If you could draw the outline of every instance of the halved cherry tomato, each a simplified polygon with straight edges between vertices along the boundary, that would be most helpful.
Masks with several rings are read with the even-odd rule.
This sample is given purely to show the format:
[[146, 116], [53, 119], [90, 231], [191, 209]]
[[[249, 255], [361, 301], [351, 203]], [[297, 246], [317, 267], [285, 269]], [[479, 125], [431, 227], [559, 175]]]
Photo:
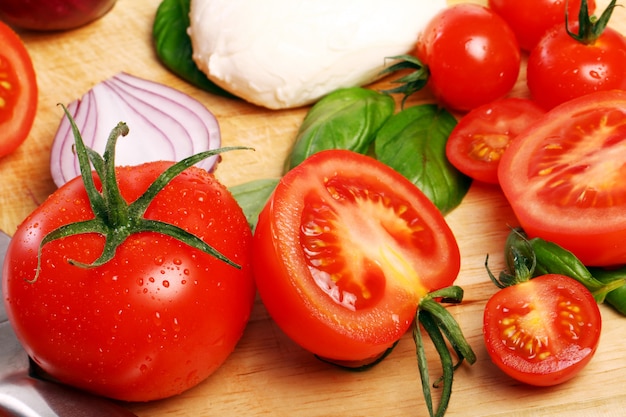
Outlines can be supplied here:
[[549, 274], [507, 287], [495, 293], [487, 303], [485, 308], [483, 333], [487, 351], [492, 360], [500, 369], [513, 378], [527, 384], [539, 386], [551, 386], [567, 381], [573, 377], [589, 362], [596, 351], [601, 331], [601, 315], [597, 304], [590, 292], [581, 284], [575, 280], [563, 275]]
[[[581, 5], [581, 0], [570, 0], [566, 1], [560, 0], [489, 0], [488, 5], [507, 22], [517, 37], [520, 47], [529, 52], [549, 30], [558, 24], [564, 25], [566, 6], [567, 8], [569, 21], [573, 23], [578, 21], [578, 16]], [[588, 9], [590, 13], [594, 12], [596, 7], [595, 0], [588, 0]]]
[[589, 94], [556, 107], [513, 141], [503, 155], [498, 172], [500, 184], [522, 227], [530, 237], [539, 237], [557, 244], [571, 251], [586, 265], [606, 266], [626, 264], [626, 184], [624, 177], [626, 170], [626, 91], [615, 91]]
[[34, 68], [30, 57], [21, 39], [10, 27], [0, 21], [0, 67], [0, 133], [0, 157], [13, 152], [27, 137], [32, 127], [37, 109], [38, 92]]
[[365, 361], [381, 354], [405, 333], [414, 319], [419, 301], [430, 291], [452, 285], [459, 271], [460, 257], [456, 240], [440, 212], [420, 190], [394, 170], [370, 157], [344, 150], [329, 150], [314, 154], [283, 177], [259, 217], [253, 242], [253, 265], [259, 293], [270, 315], [288, 336], [307, 350], [325, 358], [338, 361]]
[[462, 117], [449, 136], [446, 146], [446, 155], [449, 161], [460, 171], [476, 180], [494, 184], [498, 184], [497, 171], [501, 156], [512, 140], [525, 129], [542, 116], [546, 112], [531, 100], [520, 98], [504, 98], [479, 107], [471, 111]]

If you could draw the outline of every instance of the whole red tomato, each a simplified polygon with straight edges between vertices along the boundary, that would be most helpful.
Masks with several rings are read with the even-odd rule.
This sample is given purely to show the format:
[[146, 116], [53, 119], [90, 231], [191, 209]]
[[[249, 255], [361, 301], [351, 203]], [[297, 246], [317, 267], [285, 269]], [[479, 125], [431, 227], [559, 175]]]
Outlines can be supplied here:
[[610, 4], [601, 17], [596, 23], [590, 17], [568, 28], [563, 25], [548, 32], [530, 54], [527, 65], [527, 84], [533, 99], [547, 110], [566, 101], [597, 91], [626, 90], [626, 37], [606, 25], [613, 8]]
[[[225, 187], [204, 170], [192, 167], [175, 177], [150, 203], [143, 217], [177, 226], [205, 241], [241, 268], [235, 267], [203, 251], [156, 231], [148, 231], [132, 234], [118, 247], [113, 258], [102, 265], [87, 268], [71, 264], [69, 260], [85, 263], [93, 262], [103, 252], [104, 238], [96, 233], [83, 233], [51, 241], [42, 246], [39, 274], [33, 283], [38, 265], [37, 254], [43, 237], [60, 226], [93, 219], [95, 215], [80, 177], [69, 182], [55, 192], [20, 225], [9, 246], [3, 273], [3, 292], [9, 317], [18, 337], [33, 360], [47, 374], [58, 381], [104, 396], [125, 401], [148, 401], [177, 394], [201, 382], [217, 369], [231, 353], [241, 336], [250, 314], [255, 294], [255, 287], [251, 272], [251, 232], [242, 211]], [[117, 169], [120, 191], [125, 201], [136, 201], [160, 173], [173, 164], [166, 162], [152, 162], [140, 166]]]
[[452, 6], [445, 9], [433, 18], [422, 33], [417, 43], [416, 55], [429, 69], [429, 77], [428, 84], [438, 100], [446, 106], [458, 111], [467, 111], [502, 97], [510, 91], [517, 80], [520, 68], [521, 54], [515, 35], [503, 19], [490, 9], [479, 5], [467, 3]]
[[[557, 25], [564, 25], [566, 8], [567, 4], [568, 19], [572, 23], [577, 22], [582, 0], [511, 0], [489, 0], [488, 5], [508, 23], [515, 34], [522, 50], [530, 51], [548, 31]], [[588, 0], [588, 12], [593, 13], [596, 7], [595, 0]]]
[[32, 0], [28, 1], [20, 0], [1, 0], [0, 5], [0, 19], [13, 26], [25, 29], [45, 31], [71, 29], [82, 26], [103, 16], [114, 6], [117, 0]]

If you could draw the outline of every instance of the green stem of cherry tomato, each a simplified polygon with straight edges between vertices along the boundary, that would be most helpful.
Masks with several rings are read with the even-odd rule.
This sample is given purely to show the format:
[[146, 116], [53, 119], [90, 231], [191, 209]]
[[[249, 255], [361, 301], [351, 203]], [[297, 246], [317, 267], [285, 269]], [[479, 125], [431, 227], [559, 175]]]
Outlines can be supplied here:
[[616, 287], [606, 295], [605, 302], [613, 307], [617, 311], [626, 317], [626, 283], [624, 283], [626, 278], [626, 265], [620, 268], [616, 269], [590, 268], [590, 270], [595, 278], [608, 285]]
[[[132, 234], [147, 231], [158, 232], [175, 238], [190, 246], [205, 252], [237, 268], [241, 268], [198, 237], [174, 225], [144, 218], [143, 214], [158, 193], [175, 177], [186, 169], [200, 161], [216, 154], [233, 149], [246, 149], [241, 147], [222, 148], [199, 153], [182, 160], [163, 172], [137, 200], [128, 204], [121, 195], [115, 173], [114, 151], [119, 136], [125, 136], [129, 130], [125, 123], [121, 122], [113, 129], [108, 139], [103, 156], [85, 146], [78, 128], [66, 107], [62, 107], [70, 122], [75, 140], [75, 147], [84, 185], [95, 217], [90, 220], [67, 224], [52, 231], [43, 238], [38, 250], [38, 263], [33, 283], [38, 278], [41, 266], [41, 253], [44, 246], [54, 240], [74, 235], [88, 233], [97, 233], [106, 237], [103, 253], [89, 265], [69, 259], [70, 264], [85, 268], [97, 267], [104, 264], [113, 258], [117, 248]], [[98, 191], [91, 170], [90, 161], [101, 181], [102, 192]]]
[[[449, 403], [452, 390], [453, 376], [454, 370], [460, 366], [464, 360], [472, 365], [477, 359], [471, 347], [464, 337], [460, 327], [450, 312], [442, 306], [438, 300], [449, 303], [461, 303], [463, 296], [463, 291], [461, 287], [451, 286], [431, 293], [422, 299], [416, 314], [416, 319], [413, 334], [416, 350], [419, 371], [422, 383], [422, 388], [427, 407], [431, 417], [439, 417], [444, 415]], [[424, 346], [424, 341], [420, 330], [419, 323], [428, 334], [439, 355], [443, 374], [432, 386], [438, 388], [441, 384], [442, 392], [440, 402], [435, 413], [432, 399], [430, 378]], [[446, 343], [446, 339], [453, 348], [458, 359], [455, 365]]]
[[589, 13], [587, 0], [582, 0], [579, 15], [579, 24], [578, 33], [570, 32], [567, 16], [567, 8], [566, 11], [566, 28], [567, 32], [571, 37], [579, 42], [586, 44], [593, 44], [600, 36], [606, 27], [612, 14], [613, 10], [616, 5], [616, 0], [612, 0], [599, 18], [595, 19]]
[[[554, 243], [540, 238], [529, 239], [521, 229], [513, 229], [509, 235], [505, 244], [505, 258], [507, 270], [501, 272], [497, 280], [490, 274], [491, 279], [501, 288], [539, 276], [549, 274], [560, 274], [573, 278], [582, 284], [591, 292], [598, 303], [603, 303], [609, 294], [623, 286], [626, 286], [626, 273], [615, 273], [601, 280], [584, 265], [573, 253]], [[626, 310], [626, 296], [621, 306]], [[615, 298], [614, 294], [611, 299]]]

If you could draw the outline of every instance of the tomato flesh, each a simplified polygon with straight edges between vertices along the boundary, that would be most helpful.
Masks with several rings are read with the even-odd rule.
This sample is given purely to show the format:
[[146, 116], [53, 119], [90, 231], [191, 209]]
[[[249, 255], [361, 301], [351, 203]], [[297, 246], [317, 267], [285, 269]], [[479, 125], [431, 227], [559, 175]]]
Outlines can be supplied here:
[[[22, 223], [14, 235], [9, 246], [2, 278], [4, 300], [9, 318], [24, 348], [45, 373], [66, 384], [104, 396], [125, 401], [148, 401], [172, 396], [192, 387], [208, 377], [225, 361], [242, 335], [256, 294], [251, 268], [251, 232], [241, 209], [225, 188], [204, 170], [192, 167], [177, 176], [156, 197], [145, 212], [145, 217], [174, 224], [200, 237], [242, 268], [238, 269], [166, 235], [154, 232], [143, 232], [132, 235], [118, 247], [114, 258], [100, 267], [86, 268], [71, 265], [67, 259], [90, 263], [102, 253], [104, 238], [94, 233], [75, 235], [49, 242], [42, 249], [40, 276], [33, 284], [27, 281], [34, 279], [39, 243], [46, 234], [60, 225], [94, 218], [80, 177], [69, 182], [54, 193]], [[134, 167], [117, 169], [121, 193], [127, 201], [134, 201], [171, 162], [154, 162]]]
[[268, 312], [289, 337], [306, 349], [325, 358], [341, 361], [361, 361], [381, 354], [403, 335], [413, 320], [420, 299], [431, 290], [452, 285], [460, 269], [460, 256], [455, 238], [437, 209], [416, 187], [396, 172], [372, 158], [343, 150], [318, 152], [285, 175], [259, 217], [254, 238], [254, 272], [259, 292]]
[[484, 105], [474, 109], [462, 117], [449, 136], [446, 146], [446, 155], [449, 161], [460, 171], [476, 180], [493, 184], [498, 184], [497, 171], [501, 156], [514, 138], [543, 115], [545, 111], [531, 100], [519, 98], [505, 98]]
[[530, 385], [549, 386], [562, 383], [572, 378], [591, 360], [598, 346], [601, 329], [601, 317], [599, 309], [592, 295], [583, 285], [572, 279], [563, 275], [551, 274], [535, 278], [529, 281], [502, 289], [492, 296], [485, 307], [483, 332], [487, 350], [493, 362], [508, 375], [515, 379]]
[[15, 32], [0, 20], [0, 57], [0, 130], [3, 134], [0, 138], [0, 158], [14, 151], [27, 137], [32, 127], [36, 113], [38, 96], [35, 71], [29, 54], [21, 40]]
[[626, 247], [622, 244], [626, 239], [626, 185], [623, 180], [626, 173], [626, 92], [620, 91], [594, 93], [556, 107], [514, 141], [504, 153], [498, 173], [501, 186], [521, 225], [530, 237], [539, 237], [556, 243], [573, 252], [584, 264], [598, 266], [620, 265], [626, 263]]

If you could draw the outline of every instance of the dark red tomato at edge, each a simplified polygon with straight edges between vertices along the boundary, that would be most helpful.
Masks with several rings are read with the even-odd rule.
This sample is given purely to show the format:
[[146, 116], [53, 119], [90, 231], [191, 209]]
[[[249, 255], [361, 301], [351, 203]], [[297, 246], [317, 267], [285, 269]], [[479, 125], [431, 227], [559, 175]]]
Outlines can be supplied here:
[[420, 190], [394, 170], [370, 157], [343, 150], [329, 150], [314, 154], [283, 177], [259, 217], [254, 237], [254, 272], [260, 296], [273, 319], [290, 338], [309, 351], [322, 357], [338, 361], [366, 361], [380, 355], [403, 335], [412, 323], [420, 299], [430, 291], [452, 285], [460, 269], [460, 254], [455, 238], [440, 212]]
[[455, 166], [458, 170], [476, 180], [493, 184], [498, 184], [497, 172], [501, 157], [511, 141], [525, 129], [545, 114], [545, 111], [531, 100], [520, 98], [504, 98], [479, 107], [464, 115], [452, 131], [446, 143], [446, 155], [451, 164]]
[[[208, 377], [226, 360], [242, 335], [251, 311], [255, 290], [251, 267], [251, 233], [245, 217], [233, 197], [206, 171], [192, 167], [177, 176], [159, 193], [149, 206], [143, 217], [174, 224], [201, 238], [242, 268], [238, 269], [204, 252], [193, 248], [169, 236], [154, 232], [134, 233], [118, 247], [114, 258], [101, 266], [87, 269], [71, 265], [67, 259], [90, 263], [101, 254], [104, 238], [96, 233], [80, 234], [49, 242], [42, 249], [40, 274], [35, 282], [29, 283], [35, 276], [39, 243], [47, 233], [61, 225], [94, 218], [82, 180], [78, 177], [57, 190], [19, 226], [9, 245], [3, 273], [2, 288], [9, 319], [27, 352], [46, 374], [66, 384], [107, 397], [127, 401], [148, 401], [172, 396], [192, 387]], [[135, 201], [171, 162], [153, 162], [134, 167], [117, 169], [121, 193], [127, 201]]]
[[507, 287], [494, 294], [487, 303], [485, 308], [483, 333], [487, 351], [492, 360], [500, 369], [513, 378], [530, 385], [543, 386], [557, 385], [571, 379], [587, 365], [595, 353], [598, 345], [601, 331], [601, 315], [597, 304], [591, 293], [583, 285], [571, 278], [561, 275], [551, 274], [541, 276], [522, 283]]

